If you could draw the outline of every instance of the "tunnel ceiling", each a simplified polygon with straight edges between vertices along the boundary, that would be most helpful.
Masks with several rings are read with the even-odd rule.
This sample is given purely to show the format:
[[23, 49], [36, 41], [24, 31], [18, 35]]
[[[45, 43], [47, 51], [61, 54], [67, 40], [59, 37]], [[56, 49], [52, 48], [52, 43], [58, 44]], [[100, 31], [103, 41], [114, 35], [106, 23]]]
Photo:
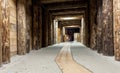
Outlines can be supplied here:
[[43, 0], [41, 1], [43, 8], [44, 8], [48, 11], [51, 16], [52, 14], [53, 19], [55, 17], [60, 17], [65, 16], [63, 17], [67, 16], [66, 17], [70, 16], [85, 15], [87, 11], [88, 5], [88, 0]]

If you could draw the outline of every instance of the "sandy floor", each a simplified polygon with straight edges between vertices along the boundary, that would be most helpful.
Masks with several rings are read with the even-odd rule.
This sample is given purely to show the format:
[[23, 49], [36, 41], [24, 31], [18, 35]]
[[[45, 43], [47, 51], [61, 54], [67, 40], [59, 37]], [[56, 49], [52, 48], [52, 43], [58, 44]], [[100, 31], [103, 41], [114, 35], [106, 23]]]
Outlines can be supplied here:
[[[67, 44], [65, 43], [60, 43], [62, 44], [57, 44], [52, 46], [46, 47], [48, 48], [43, 48], [37, 51], [33, 51], [30, 53], [23, 56], [16, 56], [12, 57], [11, 61], [12, 62], [6, 65], [2, 65], [4, 66], [1, 68], [0, 69], [0, 73], [62, 73], [55, 61], [55, 59], [57, 55], [60, 51], [63, 46]], [[69, 43], [71, 46], [72, 53], [75, 60], [86, 68], [87, 68], [92, 71], [94, 72], [92, 73], [120, 73], [120, 62], [115, 61], [114, 58], [115, 57], [107, 57], [97, 53], [96, 51], [93, 51], [79, 43], [75, 42], [71, 43]]]

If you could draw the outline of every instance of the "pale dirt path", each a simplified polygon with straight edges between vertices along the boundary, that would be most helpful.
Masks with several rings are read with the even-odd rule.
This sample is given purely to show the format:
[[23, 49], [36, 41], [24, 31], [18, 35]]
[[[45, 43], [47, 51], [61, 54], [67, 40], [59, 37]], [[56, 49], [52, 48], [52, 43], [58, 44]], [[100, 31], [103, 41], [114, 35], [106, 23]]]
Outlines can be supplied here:
[[70, 47], [71, 46], [67, 44], [67, 45], [63, 47], [58, 55], [57, 54], [56, 60], [55, 60], [59, 67], [62, 71], [64, 73], [93, 73], [91, 71], [79, 64], [73, 59]]

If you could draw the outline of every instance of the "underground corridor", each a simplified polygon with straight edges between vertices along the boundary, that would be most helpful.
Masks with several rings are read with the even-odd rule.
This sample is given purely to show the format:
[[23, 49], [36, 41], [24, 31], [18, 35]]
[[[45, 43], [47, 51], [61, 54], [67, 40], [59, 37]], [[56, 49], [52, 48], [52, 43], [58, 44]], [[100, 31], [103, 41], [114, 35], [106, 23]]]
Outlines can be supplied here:
[[120, 71], [120, 15], [120, 1], [118, 0], [0, 0], [0, 73], [119, 73]]

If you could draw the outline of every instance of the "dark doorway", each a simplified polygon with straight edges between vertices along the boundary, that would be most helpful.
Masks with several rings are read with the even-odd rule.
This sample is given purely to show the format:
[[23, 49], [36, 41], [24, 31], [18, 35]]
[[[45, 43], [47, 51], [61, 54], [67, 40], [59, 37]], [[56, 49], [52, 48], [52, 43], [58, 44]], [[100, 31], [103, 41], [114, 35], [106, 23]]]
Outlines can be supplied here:
[[80, 28], [78, 27], [66, 27], [65, 30], [65, 34], [68, 35], [69, 39], [69, 41], [74, 41], [74, 33], [79, 33], [80, 32]]

